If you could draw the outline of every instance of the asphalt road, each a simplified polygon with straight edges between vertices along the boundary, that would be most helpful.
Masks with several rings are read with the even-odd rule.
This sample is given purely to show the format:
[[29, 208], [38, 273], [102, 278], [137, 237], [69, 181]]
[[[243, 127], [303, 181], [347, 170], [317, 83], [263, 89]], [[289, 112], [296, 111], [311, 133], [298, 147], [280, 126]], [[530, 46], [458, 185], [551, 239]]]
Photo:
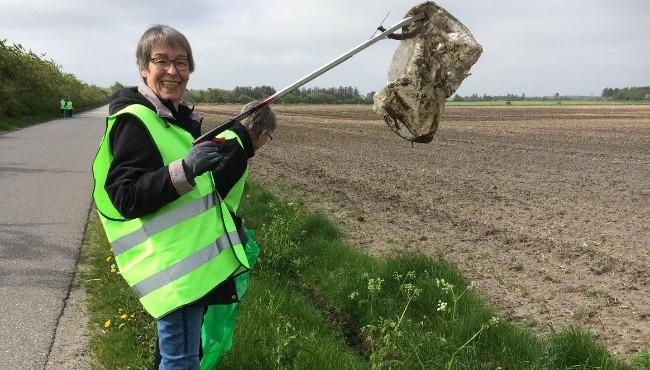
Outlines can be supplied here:
[[56, 120], [0, 135], [0, 367], [6, 369], [43, 369], [54, 339], [54, 334], [68, 294], [77, 262], [87, 217], [91, 204], [92, 180], [91, 165], [103, 132], [107, 106], [75, 115], [71, 118]]

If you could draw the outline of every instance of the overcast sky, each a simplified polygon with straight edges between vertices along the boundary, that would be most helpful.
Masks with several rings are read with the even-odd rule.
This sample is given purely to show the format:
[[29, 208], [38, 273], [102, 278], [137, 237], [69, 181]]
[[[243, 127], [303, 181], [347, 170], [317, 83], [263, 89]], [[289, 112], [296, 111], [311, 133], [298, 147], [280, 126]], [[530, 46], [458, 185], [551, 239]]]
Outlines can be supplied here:
[[[74, 74], [83, 81], [101, 86], [110, 86], [115, 80], [127, 85], [137, 84], [138, 76], [134, 55], [137, 42], [144, 29], [156, 23], [169, 24], [186, 34], [192, 46], [197, 67], [190, 79], [189, 88], [216, 87], [230, 89], [236, 86], [272, 85], [279, 90], [369, 38], [389, 10], [385, 26], [395, 24], [416, 2], [397, 0], [314, 0], [222, 1], [186, 0], [182, 1], [70, 0], [0, 0], [0, 38], [22, 45], [61, 64], [64, 71]], [[513, 0], [439, 0], [440, 4], [468, 27], [485, 51], [457, 92], [461, 95], [523, 93], [529, 96], [551, 95], [557, 92], [563, 95], [599, 95], [604, 87], [650, 86], [650, 0], [557, 0], [535, 1]], [[388, 64], [397, 45], [397, 41], [385, 40], [372, 46], [310, 84], [324, 87], [344, 85], [357, 86], [363, 93], [381, 89], [385, 83]]]

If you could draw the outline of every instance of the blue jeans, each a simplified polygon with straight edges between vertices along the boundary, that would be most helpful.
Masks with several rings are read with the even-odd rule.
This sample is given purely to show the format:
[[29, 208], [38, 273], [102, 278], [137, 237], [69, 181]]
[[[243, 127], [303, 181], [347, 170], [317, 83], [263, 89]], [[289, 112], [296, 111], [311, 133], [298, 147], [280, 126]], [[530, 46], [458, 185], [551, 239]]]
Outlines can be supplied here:
[[204, 312], [204, 307], [201, 305], [189, 305], [175, 310], [157, 320], [157, 324], [161, 361], [159, 370], [199, 370], [199, 353], [201, 330]]

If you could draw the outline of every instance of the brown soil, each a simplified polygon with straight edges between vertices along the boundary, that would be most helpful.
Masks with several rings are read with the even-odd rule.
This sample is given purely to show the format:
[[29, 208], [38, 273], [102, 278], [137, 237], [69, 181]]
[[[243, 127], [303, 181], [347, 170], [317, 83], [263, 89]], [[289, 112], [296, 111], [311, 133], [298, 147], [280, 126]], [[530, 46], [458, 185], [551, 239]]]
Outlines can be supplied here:
[[[398, 138], [368, 106], [275, 106], [280, 125], [272, 142], [255, 156], [251, 170], [254, 179], [274, 189], [288, 190], [308, 208], [320, 210], [338, 222], [355, 246], [377, 255], [401, 248], [442, 257], [457, 264], [467, 278], [478, 281], [482, 295], [488, 298], [502, 315], [545, 333], [550, 322], [556, 328], [575, 322], [587, 326], [616, 353], [632, 353], [650, 344], [650, 132], [650, 106], [451, 107], [446, 110], [433, 143], [413, 145]], [[217, 123], [240, 109], [234, 106], [203, 106], [207, 124]]]

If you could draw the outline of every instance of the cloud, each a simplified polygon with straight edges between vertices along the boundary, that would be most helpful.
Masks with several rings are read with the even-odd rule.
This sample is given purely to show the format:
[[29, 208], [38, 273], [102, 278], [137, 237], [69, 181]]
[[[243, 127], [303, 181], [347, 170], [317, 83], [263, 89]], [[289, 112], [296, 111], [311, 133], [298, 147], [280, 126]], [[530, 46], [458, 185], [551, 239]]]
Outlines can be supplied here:
[[[280, 89], [369, 38], [389, 10], [390, 14], [384, 25], [395, 24], [415, 3], [392, 0], [332, 0], [327, 2], [311, 0], [259, 0], [234, 2], [194, 0], [182, 2], [175, 1], [139, 2], [116, 0], [48, 2], [29, 0], [3, 0], [0, 36], [46, 55], [83, 80], [104, 87], [116, 81], [133, 85], [138, 79], [134, 54], [138, 38], [147, 27], [159, 23], [169, 24], [187, 35], [196, 57], [197, 69], [190, 81], [190, 88], [201, 88], [269, 84]], [[594, 0], [527, 2], [511, 0], [446, 0], [438, 2], [469, 27], [484, 47], [484, 54], [458, 92], [465, 95], [473, 93], [503, 94], [524, 92], [528, 95], [547, 95], [559, 90], [563, 94], [581, 94], [598, 93], [606, 86], [648, 85], [650, 48], [647, 37], [650, 32], [650, 2], [643, 0], [628, 0], [617, 2]], [[354, 85], [364, 92], [381, 88], [385, 82], [387, 67], [397, 44], [393, 41], [381, 41], [311, 83], [320, 86]]]

